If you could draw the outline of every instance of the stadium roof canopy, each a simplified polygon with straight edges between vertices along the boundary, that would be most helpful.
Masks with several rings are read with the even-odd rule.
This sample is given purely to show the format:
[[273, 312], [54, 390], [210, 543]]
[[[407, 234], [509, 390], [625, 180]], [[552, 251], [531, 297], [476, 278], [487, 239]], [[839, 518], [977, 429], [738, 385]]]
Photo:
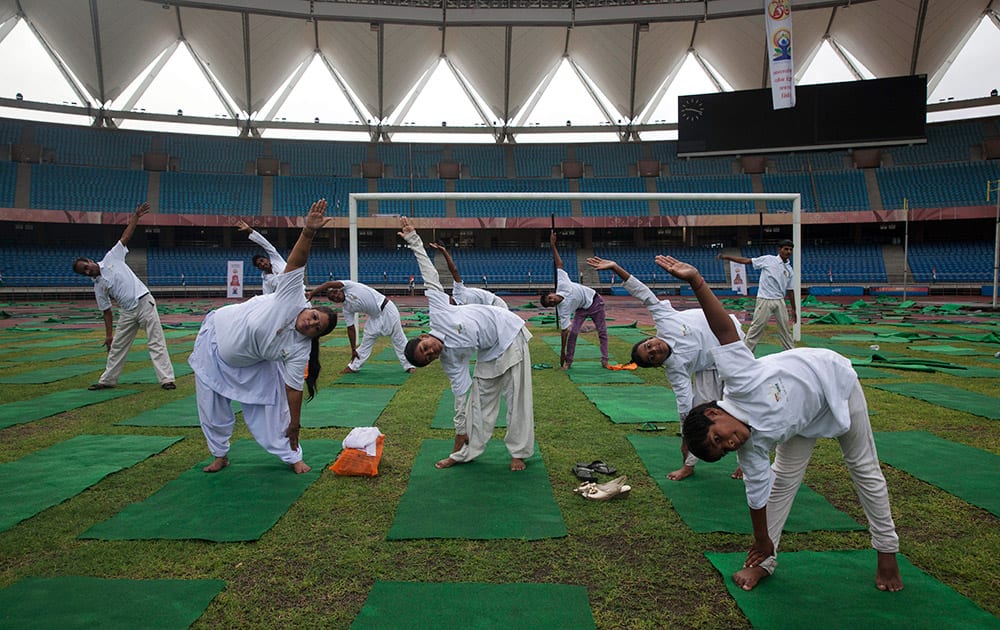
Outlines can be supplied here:
[[[609, 125], [624, 139], [635, 129], [655, 129], [651, 114], [686, 60], [694, 58], [719, 90], [768, 87], [763, 0], [242, 0], [0, 0], [0, 37], [23, 19], [61, 66], [73, 76], [80, 101], [91, 105], [96, 122], [157, 116], [131, 111], [145, 84], [152, 80], [173, 49], [184, 45], [244, 131], [308, 124], [313, 121], [281, 122], [273, 117], [276, 104], [293, 89], [309, 64], [319, 58], [353, 108], [354, 121], [331, 121], [330, 129], [352, 124], [374, 139], [384, 138], [442, 60], [453, 71], [481, 119], [474, 131], [509, 140], [555, 72], [566, 61], [587, 87]], [[999, 27], [998, 0], [792, 0], [796, 75], [800, 76], [826, 41], [858, 78], [875, 77], [927, 74], [930, 94], [985, 16]], [[101, 109], [117, 112], [103, 117]]]

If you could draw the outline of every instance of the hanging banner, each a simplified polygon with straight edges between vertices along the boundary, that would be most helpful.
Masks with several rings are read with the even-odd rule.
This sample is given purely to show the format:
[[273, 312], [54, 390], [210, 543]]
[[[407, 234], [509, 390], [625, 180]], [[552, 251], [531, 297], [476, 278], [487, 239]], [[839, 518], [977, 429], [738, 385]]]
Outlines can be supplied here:
[[746, 270], [746, 265], [744, 264], [730, 261], [730, 266], [731, 288], [737, 295], [747, 295]]
[[768, 55], [773, 109], [791, 108], [795, 106], [794, 68], [792, 54], [792, 35], [791, 0], [764, 0]]
[[243, 298], [243, 261], [228, 261], [227, 266], [227, 271], [226, 275], [228, 288], [227, 293], [227, 297], [232, 298]]

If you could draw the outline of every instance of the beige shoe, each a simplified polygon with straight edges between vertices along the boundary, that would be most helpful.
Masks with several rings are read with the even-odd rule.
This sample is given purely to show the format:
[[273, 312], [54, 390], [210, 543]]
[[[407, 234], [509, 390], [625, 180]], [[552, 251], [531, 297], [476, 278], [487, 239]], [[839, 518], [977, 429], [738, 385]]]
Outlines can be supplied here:
[[627, 476], [623, 475], [611, 481], [602, 484], [592, 483], [585, 483], [573, 491], [584, 498], [590, 500], [604, 501], [619, 497], [627, 497], [630, 492], [631, 487], [626, 484]]

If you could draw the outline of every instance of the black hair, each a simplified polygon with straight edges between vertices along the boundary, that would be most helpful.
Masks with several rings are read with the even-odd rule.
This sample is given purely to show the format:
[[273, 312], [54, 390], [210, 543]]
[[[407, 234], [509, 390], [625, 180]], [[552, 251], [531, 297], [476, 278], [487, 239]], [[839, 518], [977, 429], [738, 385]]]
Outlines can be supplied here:
[[328, 325], [317, 337], [311, 338], [311, 344], [305, 379], [308, 394], [306, 401], [311, 400], [314, 396], [317, 389], [317, 382], [322, 367], [319, 358], [320, 351], [319, 338], [326, 335], [336, 327], [338, 320], [337, 313], [328, 307], [321, 306], [313, 308], [328, 315]]
[[429, 364], [431, 362], [426, 359], [422, 361], [417, 359], [415, 355], [417, 347], [422, 339], [419, 336], [408, 341], [404, 350], [404, 355], [409, 362], [416, 367], [423, 367]]
[[[644, 368], [650, 368], [659, 367], [659, 364], [650, 363], [641, 358], [639, 354], [639, 349], [641, 345], [654, 337], [648, 337], [634, 344], [631, 351], [631, 361], [634, 362], [638, 366]], [[672, 352], [668, 345], [668, 352], [667, 356], [669, 357]]]
[[779, 248], [788, 246], [789, 247], [793, 247], [794, 249], [794, 244], [792, 240], [787, 239], [783, 239], [778, 242], [778, 246]]
[[270, 261], [268, 257], [258, 253], [259, 254], [255, 254], [252, 258], [252, 264], [256, 267], [258, 261], [261, 260], [266, 260]]
[[547, 304], [548, 296], [553, 292], [542, 292], [540, 295], [540, 302], [543, 307], [547, 307], [551, 306], [548, 302]]
[[72, 266], [72, 270], [76, 273], [80, 273], [76, 271], [76, 265], [81, 262], [86, 263], [91, 262], [91, 259], [90, 259], [86, 257], [79, 257], [73, 262]]
[[709, 401], [691, 409], [682, 422], [682, 433], [683, 439], [690, 453], [703, 460], [709, 462], [719, 461], [722, 455], [708, 452], [707, 445], [709, 428], [716, 422], [705, 415], [705, 409], [721, 409], [715, 401]]

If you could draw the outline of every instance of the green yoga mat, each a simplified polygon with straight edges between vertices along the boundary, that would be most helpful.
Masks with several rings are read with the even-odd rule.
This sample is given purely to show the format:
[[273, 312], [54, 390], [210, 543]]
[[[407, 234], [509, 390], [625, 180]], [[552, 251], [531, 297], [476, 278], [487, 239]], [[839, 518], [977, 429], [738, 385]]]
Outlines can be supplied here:
[[783, 351], [783, 347], [777, 344], [761, 343], [755, 347], [754, 352], [755, 359], [765, 356], [778, 353]]
[[78, 345], [86, 342], [89, 340], [78, 337], [73, 338], [49, 340], [50, 341], [40, 341], [25, 345], [18, 348], [22, 351], [31, 351], [41, 349], [61, 348]]
[[638, 342], [645, 340], [654, 335], [645, 330], [636, 328], [617, 328], [609, 327], [608, 330], [609, 335], [633, 345]]
[[165, 449], [183, 438], [128, 435], [82, 435], [28, 455], [18, 460], [0, 465], [0, 532], [78, 494], [110, 474], [133, 465]]
[[[144, 346], [140, 346], [130, 351], [126, 357], [126, 362], [146, 362], [151, 360], [148, 348]], [[188, 353], [193, 349], [194, 343], [192, 340], [174, 344], [168, 344], [168, 351], [171, 356], [181, 355]]]
[[186, 630], [199, 618], [214, 598], [226, 587], [223, 580], [147, 580], [105, 579], [77, 576], [45, 578], [26, 578], [0, 591], [0, 624], [8, 628], [38, 628], [124, 630], [146, 628]]
[[[159, 380], [154, 368], [151, 366], [145, 368], [120, 375], [119, 382], [125, 384], [158, 384]], [[193, 370], [187, 362], [181, 363], [172, 363], [173, 367], [175, 379], [192, 374]]]
[[116, 425], [133, 426], [187, 427], [198, 427], [200, 424], [195, 394], [165, 404], [153, 409], [148, 410], [136, 416], [117, 422]]
[[303, 404], [301, 416], [302, 427], [312, 428], [329, 427], [356, 427], [375, 426], [377, 420], [398, 390], [397, 388], [344, 387], [334, 386], [319, 390], [313, 400]]
[[722, 575], [727, 589], [755, 630], [789, 629], [840, 630], [847, 628], [869, 628], [910, 630], [952, 628], [999, 628], [1000, 621], [968, 599], [914, 566], [901, 554], [896, 555], [905, 589], [894, 593], [879, 591], [874, 585], [876, 554], [875, 550], [779, 553], [779, 565], [774, 575], [763, 580], [751, 591], [743, 591], [729, 577], [741, 568], [746, 556], [745, 552], [727, 553], [705, 553], [708, 559]]
[[1000, 419], [1000, 399], [939, 383], [892, 383], [872, 385], [880, 389], [928, 402], [935, 405], [995, 420]]
[[986, 356], [990, 354], [984, 350], [978, 350], [970, 348], [945, 345], [912, 345], [907, 347], [912, 350], [916, 350], [952, 356]]
[[97, 363], [66, 365], [25, 372], [1, 378], [0, 383], [9, 384], [40, 384], [49, 383], [78, 376], [95, 371], [103, 371], [105, 365]]
[[409, 483], [398, 505], [394, 521], [387, 535], [388, 540], [437, 538], [534, 540], [567, 536], [567, 531], [558, 506], [555, 501], [548, 475], [537, 446], [534, 455], [526, 460], [527, 470], [516, 472], [509, 471], [510, 457], [502, 440], [491, 440], [483, 454], [472, 462], [456, 465], [446, 469], [436, 469], [433, 463], [450, 455], [453, 440], [427, 440], [423, 442], [410, 472]]
[[566, 371], [571, 381], [577, 384], [593, 384], [626, 383], [643, 384], [642, 379], [628, 370], [610, 370], [603, 367], [599, 362], [587, 361], [574, 361], [570, 369]]
[[860, 379], [879, 379], [886, 378], [890, 379], [899, 378], [899, 375], [887, 371], [865, 366], [860, 366], [852, 365], [852, 367]]
[[548, 630], [587, 630], [595, 627], [585, 587], [559, 584], [537, 584], [431, 583], [376, 581], [361, 610], [351, 626], [351, 630], [405, 630], [439, 628], [475, 628], [480, 629], [503, 628], [544, 628]]
[[265, 451], [254, 440], [240, 440], [233, 443], [229, 455], [231, 465], [216, 474], [205, 473], [201, 469], [212, 461], [211, 457], [200, 462], [142, 502], [130, 505], [109, 520], [99, 523], [80, 535], [78, 538], [111, 540], [168, 539], [197, 539], [221, 542], [256, 540], [272, 527], [309, 486], [319, 477], [326, 465], [332, 462], [341, 449], [340, 440], [301, 440], [305, 460], [313, 469], [307, 473], [294, 475], [289, 466]]
[[115, 389], [92, 391], [85, 389], [76, 389], [66, 390], [31, 399], [8, 403], [0, 405], [0, 429], [18, 424], [25, 423], [55, 415], [70, 410], [137, 393], [137, 390]]
[[616, 424], [679, 421], [676, 398], [672, 390], [662, 386], [640, 385], [631, 385], [622, 387], [590, 386], [580, 386], [580, 390], [600, 411]]
[[399, 365], [399, 359], [395, 352], [395, 348], [390, 344], [384, 348], [378, 353], [371, 357], [371, 360], [382, 362], [391, 362]]
[[872, 352], [869, 348], [855, 345], [836, 343], [824, 337], [813, 335], [807, 335], [803, 334], [801, 337], [802, 344], [811, 347], [826, 348], [846, 356], [870, 356]]
[[19, 363], [34, 363], [54, 361], [91, 355], [96, 355], [100, 354], [102, 358], [106, 357], [106, 352], [103, 346], [97, 345], [92, 347], [64, 349], [46, 353], [34, 355], [28, 354], [19, 354], [15, 356], [4, 356], [5, 360], [13, 361]]
[[[595, 359], [600, 360], [601, 358], [600, 348], [592, 343], [588, 340], [578, 336], [574, 356], [574, 363], [579, 360]], [[558, 356], [561, 349], [561, 336], [543, 336], [542, 341]]]
[[[729, 477], [737, 465], [736, 457], [727, 457], [715, 463], [698, 462], [695, 474], [681, 481], [672, 481], [665, 475], [681, 467], [680, 437], [629, 435], [628, 439], [635, 449], [646, 468], [683, 521], [697, 533], [718, 532], [752, 533], [752, 529], [743, 481]], [[799, 490], [784, 529], [790, 532], [799, 532], [820, 530], [833, 531], [849, 531], [866, 529], [847, 514], [836, 509], [822, 496], [803, 484]]]
[[360, 371], [341, 375], [336, 381], [336, 385], [390, 385], [399, 386], [404, 384], [410, 373], [402, 369], [398, 362], [390, 364], [369, 362], [364, 365]]
[[[450, 388], [445, 390], [441, 397], [434, 417], [430, 428], [454, 430], [454, 395]], [[507, 428], [507, 423], [506, 419], [507, 413], [507, 408], [506, 401], [501, 397], [497, 420], [494, 428]]]
[[349, 347], [349, 340], [343, 337], [334, 337], [326, 340], [321, 343], [321, 347]]
[[[1000, 516], [1000, 495], [997, 491], [997, 479], [1000, 475], [1000, 456], [976, 448], [942, 439], [930, 433], [921, 431], [903, 431], [899, 432], [875, 432], [875, 439], [880, 460], [893, 467], [902, 470], [971, 504]], [[956, 468], [956, 462], [961, 462], [961, 468]]]

